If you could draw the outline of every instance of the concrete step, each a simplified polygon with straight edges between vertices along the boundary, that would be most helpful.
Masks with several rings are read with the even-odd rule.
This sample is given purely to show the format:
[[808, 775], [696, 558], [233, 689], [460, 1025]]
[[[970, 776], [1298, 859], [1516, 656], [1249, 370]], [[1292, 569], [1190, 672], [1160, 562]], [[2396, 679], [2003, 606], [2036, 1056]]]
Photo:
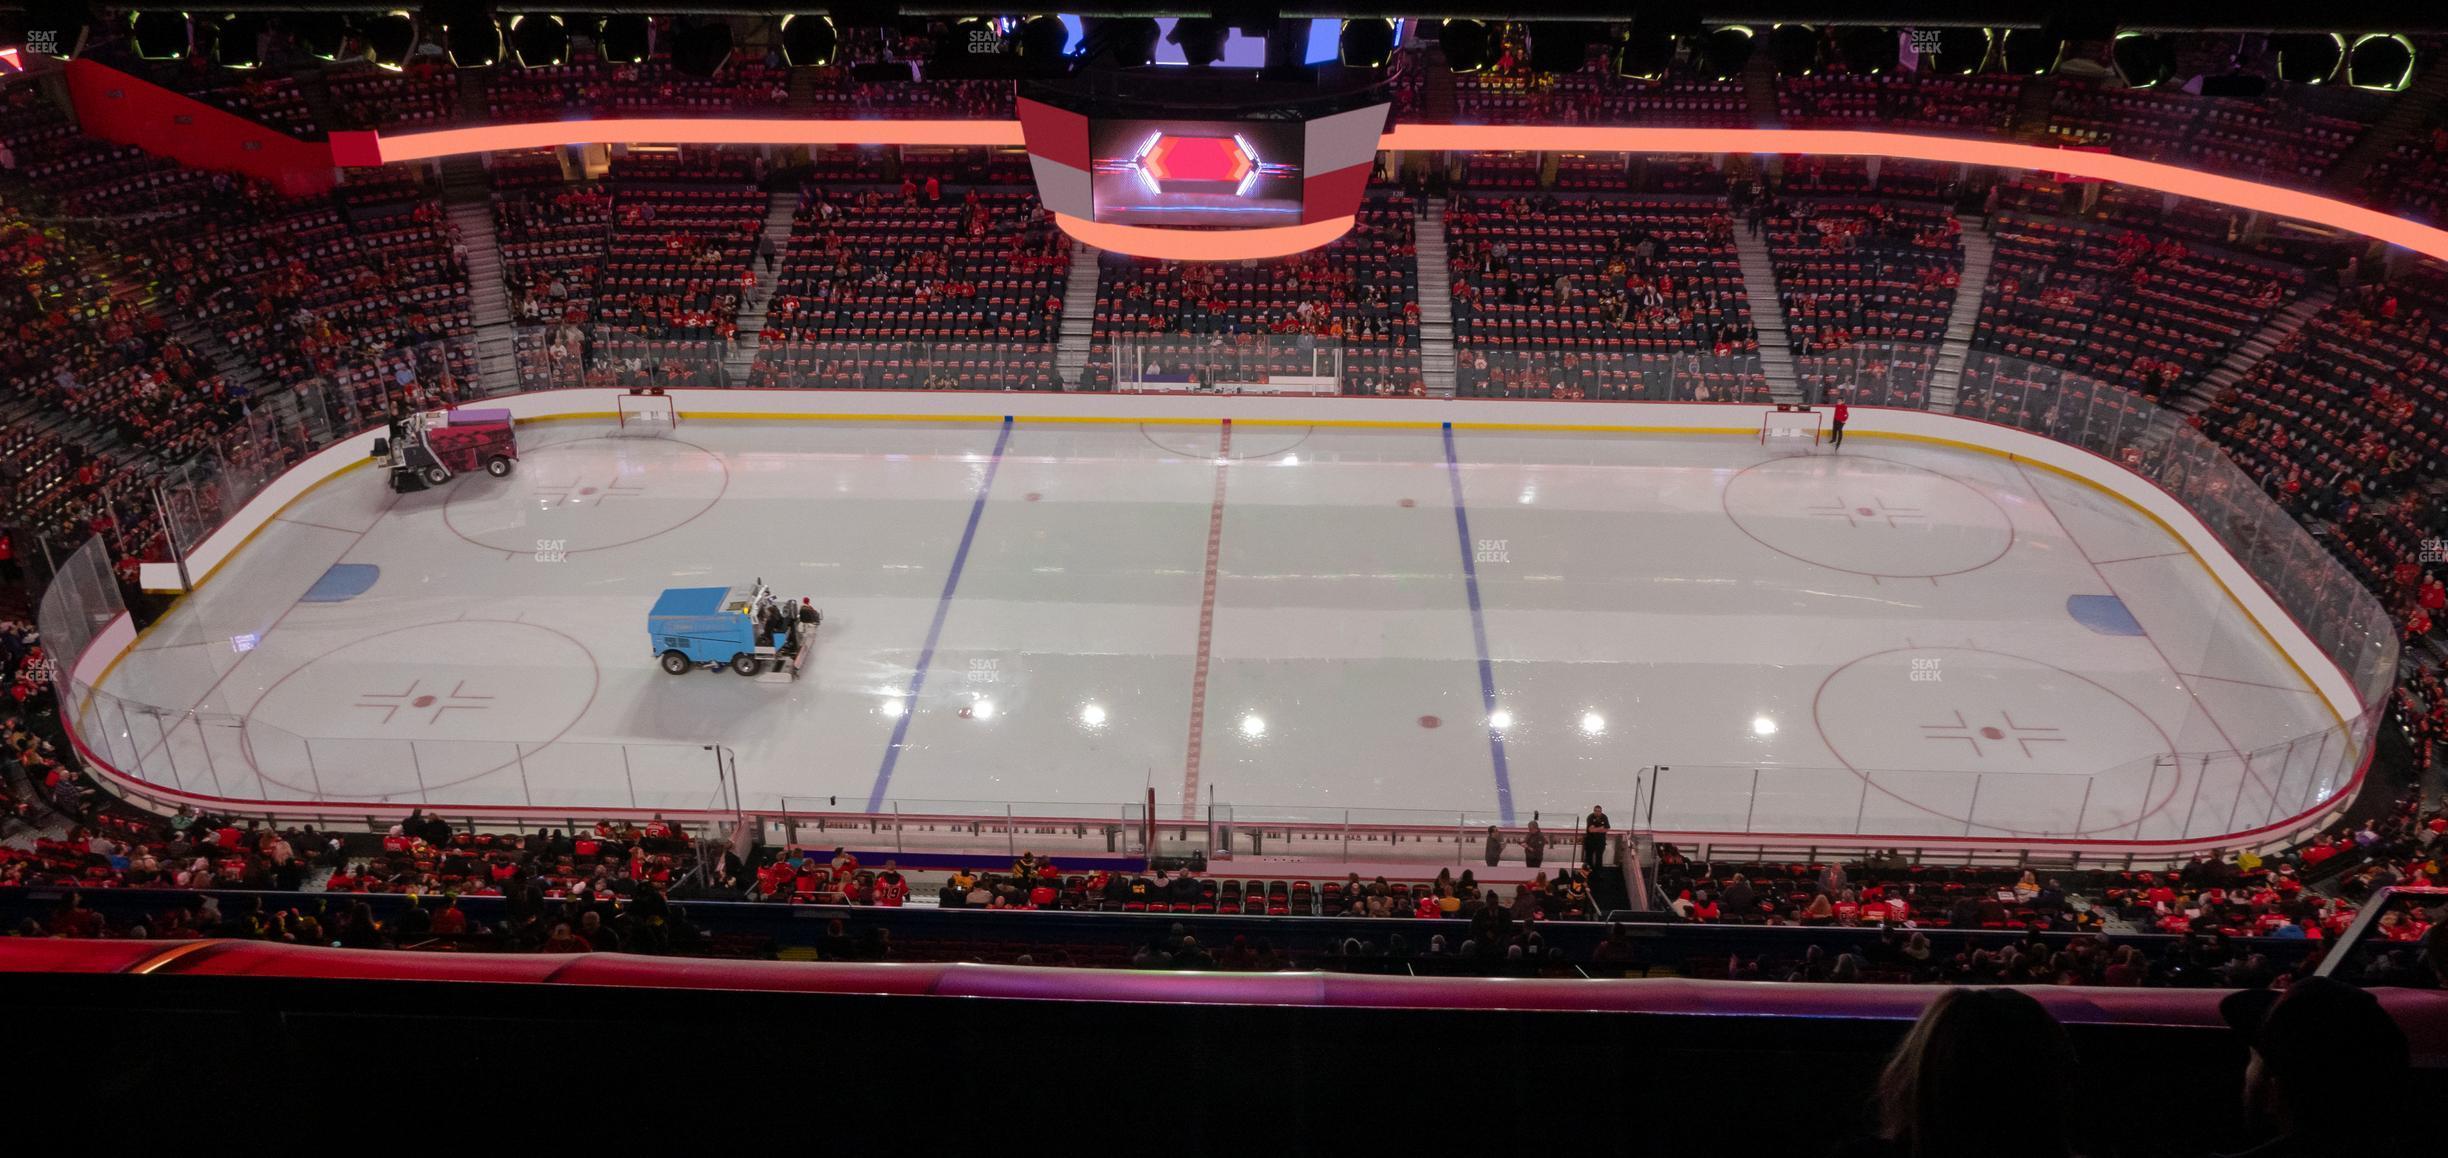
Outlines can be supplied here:
[[1088, 364], [1093, 344], [1093, 313], [1099, 281], [1098, 250], [1083, 244], [1074, 244], [1063, 295], [1064, 313], [1059, 326], [1056, 350], [1056, 367], [1064, 389], [1078, 387], [1081, 372]]
[[1971, 342], [1976, 333], [1980, 307], [1991, 273], [1995, 250], [1988, 236], [1986, 219], [1978, 216], [1963, 216], [1962, 221], [1963, 268], [1942, 341], [1941, 352], [1931, 376], [1929, 405], [1935, 412], [1954, 413], [1960, 396], [1961, 375], [1969, 360]]
[[2253, 367], [2274, 353], [2278, 346], [2336, 300], [2335, 290], [2325, 287], [2317, 287], [2304, 296], [2275, 312], [2263, 327], [2238, 344], [2214, 367], [2177, 399], [2175, 407], [2188, 413], [2198, 413], [2209, 408], [2220, 391], [2248, 376]]
[[1426, 212], [1414, 218], [1414, 259], [1417, 265], [1421, 331], [1422, 383], [1431, 393], [1450, 397], [1458, 372], [1452, 337], [1452, 306], [1451, 273], [1443, 200], [1434, 198], [1425, 205]]

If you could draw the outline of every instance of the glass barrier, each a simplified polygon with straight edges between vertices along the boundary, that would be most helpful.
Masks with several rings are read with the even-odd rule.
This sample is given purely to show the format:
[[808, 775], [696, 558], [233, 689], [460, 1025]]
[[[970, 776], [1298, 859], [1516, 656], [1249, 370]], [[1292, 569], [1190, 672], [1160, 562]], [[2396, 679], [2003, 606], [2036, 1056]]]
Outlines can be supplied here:
[[1676, 349], [1670, 343], [1579, 334], [1534, 347], [1483, 345], [1457, 338], [1454, 384], [1456, 397], [1651, 402], [1748, 402], [1765, 404], [1773, 400], [1763, 364], [1756, 351]]
[[319, 373], [296, 388], [298, 416], [318, 446], [382, 423], [400, 409], [434, 409], [466, 401], [487, 394], [474, 337], [423, 340], [374, 351], [341, 350], [318, 365]]
[[1341, 338], [1310, 335], [1254, 335], [1154, 334], [1111, 337], [1099, 359], [1114, 390], [1129, 392], [1188, 392], [1291, 394], [1339, 394], [1349, 385], [1355, 393], [1373, 393], [1377, 376], [1390, 372], [1395, 360], [1390, 355], [1372, 358], [1356, 348], [1347, 365], [1346, 344]]
[[[2374, 595], [2228, 455], [2176, 411], [2165, 409], [2143, 395], [2051, 366], [1977, 352], [1969, 360], [1959, 384], [1957, 413], [2028, 430], [2090, 451], [2154, 482], [2198, 516], [2227, 550], [2297, 622], [2355, 686], [2367, 715], [2384, 704], [2396, 680], [2400, 641], [2394, 621]], [[2349, 731], [2369, 734], [2369, 720]]]
[[[1032, 851], [1044, 856], [1143, 856], [1148, 854], [1146, 812], [1144, 803], [1012, 802], [891, 799], [875, 810], [865, 809], [865, 801], [823, 797], [782, 796], [776, 801], [780, 815], [768, 817], [768, 839], [809, 848], [842, 847], [864, 852], [889, 850], [898, 854], [965, 854], [1010, 858]], [[752, 798], [750, 811], [763, 813], [763, 798]]]
[[542, 815], [651, 812], [722, 813], [736, 810], [727, 774], [704, 745], [682, 743], [534, 742], [304, 736], [250, 717], [217, 711], [168, 709], [130, 700], [67, 680], [64, 720], [81, 744], [127, 778], [187, 796], [293, 805], [391, 803]]
[[1851, 405], [1915, 409], [1928, 409], [1941, 348], [1937, 343], [1860, 342], [1831, 347], [1797, 348], [1793, 355], [1797, 384], [1806, 400], [1825, 404], [1840, 395]]
[[562, 324], [514, 328], [510, 388], [523, 390], [654, 387], [714, 388], [1061, 390], [1053, 344], [998, 341], [989, 339], [889, 342], [794, 339], [776, 328], [751, 346], [711, 332], [655, 336], [607, 326]]

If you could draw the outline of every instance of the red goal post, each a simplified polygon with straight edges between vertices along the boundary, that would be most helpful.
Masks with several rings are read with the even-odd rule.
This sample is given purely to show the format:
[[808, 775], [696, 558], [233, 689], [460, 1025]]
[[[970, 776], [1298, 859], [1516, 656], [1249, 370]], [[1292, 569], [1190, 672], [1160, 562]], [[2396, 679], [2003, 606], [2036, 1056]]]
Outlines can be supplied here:
[[676, 427], [678, 419], [676, 406], [671, 398], [658, 389], [650, 392], [634, 390], [617, 396], [616, 409], [620, 428], [625, 430], [636, 424], [640, 427], [670, 429]]
[[1760, 430], [1760, 443], [1764, 446], [1769, 444], [1772, 438], [1795, 438], [1808, 437], [1812, 446], [1820, 445], [1824, 435], [1824, 413], [1810, 407], [1780, 404], [1764, 412]]

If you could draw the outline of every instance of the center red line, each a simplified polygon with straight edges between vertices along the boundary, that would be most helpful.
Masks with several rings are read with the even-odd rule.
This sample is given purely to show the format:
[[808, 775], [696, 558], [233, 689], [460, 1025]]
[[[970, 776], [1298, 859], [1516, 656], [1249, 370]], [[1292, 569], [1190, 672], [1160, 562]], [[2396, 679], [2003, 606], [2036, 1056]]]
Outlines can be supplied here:
[[1211, 505], [1194, 666], [1180, 816], [1185, 820], [1196, 820], [1202, 755], [1203, 729], [1215, 607], [1231, 445], [1230, 419], [1222, 420]]

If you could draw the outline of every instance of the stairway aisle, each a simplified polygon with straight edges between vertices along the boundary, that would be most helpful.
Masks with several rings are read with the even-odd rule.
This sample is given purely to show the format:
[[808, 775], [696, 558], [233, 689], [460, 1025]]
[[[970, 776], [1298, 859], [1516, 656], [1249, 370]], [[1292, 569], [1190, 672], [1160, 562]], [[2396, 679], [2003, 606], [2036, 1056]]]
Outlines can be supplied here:
[[2391, 97], [2388, 108], [2345, 152], [2321, 184], [2332, 193], [2350, 195], [2357, 193], [2370, 171], [2400, 145], [2426, 128], [2444, 105], [2448, 105], [2448, 56], [2436, 56], [2425, 66], [2420, 76], [2403, 92]]
[[1415, 258], [1418, 270], [1420, 333], [1423, 382], [1428, 397], [1452, 397], [1456, 391], [1457, 379], [1449, 258], [1444, 223], [1446, 206], [1441, 196], [1428, 199], [1425, 214], [1417, 219], [1415, 231]]
[[466, 69], [457, 71], [461, 114], [464, 123], [479, 125], [488, 123], [492, 117], [487, 91], [488, 69]]
[[2275, 313], [2263, 327], [2231, 350], [2222, 361], [2174, 402], [2175, 409], [2189, 414], [2203, 412], [2214, 402], [2219, 392], [2242, 379], [2254, 366], [2274, 352], [2279, 344], [2336, 301], [2335, 291], [2327, 287], [2318, 287]]
[[457, 230], [458, 240], [468, 253], [464, 273], [469, 282], [472, 320], [479, 329], [497, 325], [507, 325], [511, 320], [503, 278], [503, 265], [490, 205], [458, 203], [447, 208], [448, 221]]
[[769, 208], [761, 236], [772, 245], [776, 256], [773, 270], [768, 270], [762, 260], [752, 256], [751, 267], [758, 277], [754, 290], [742, 300], [736, 321], [737, 337], [724, 361], [724, 383], [735, 386], [746, 385], [750, 380], [767, 312], [789, 254], [800, 195], [794, 190], [769, 192]]
[[1099, 250], [1076, 241], [1072, 247], [1071, 262], [1066, 279], [1056, 355], [1057, 379], [1063, 389], [1078, 389], [1093, 348], [1094, 315], [1099, 277]]
[[1955, 413], [1961, 377], [1968, 362], [1970, 346], [1994, 258], [1994, 246], [1990, 240], [1985, 218], [1962, 217], [1964, 264], [1932, 378], [1929, 401], [1930, 409], [1942, 413]]
[[326, 71], [322, 67], [292, 69], [288, 74], [313, 118], [314, 123], [326, 136], [341, 127], [336, 107], [332, 104]]
[[1759, 345], [1762, 368], [1774, 400], [1781, 403], [1805, 402], [1800, 389], [1765, 238], [1752, 238], [1746, 229], [1738, 227], [1734, 232], [1744, 283], [1744, 287]]
[[471, 319], [473, 323], [480, 393], [487, 395], [509, 392], [517, 387], [514, 345], [514, 325], [504, 281], [503, 262], [489, 194], [483, 189], [481, 165], [453, 170], [446, 164], [444, 172], [444, 200], [447, 215], [467, 253], [466, 276], [469, 282]]
[[2018, 105], [2012, 124], [2012, 134], [2015, 138], [2029, 140], [2045, 137], [2051, 119], [2057, 84], [2052, 78], [2026, 78], [2020, 91]]
[[1777, 89], [1777, 72], [1773, 53], [1758, 51], [1753, 54], [1742, 75], [1747, 107], [1755, 128], [1780, 128], [1783, 124]]

